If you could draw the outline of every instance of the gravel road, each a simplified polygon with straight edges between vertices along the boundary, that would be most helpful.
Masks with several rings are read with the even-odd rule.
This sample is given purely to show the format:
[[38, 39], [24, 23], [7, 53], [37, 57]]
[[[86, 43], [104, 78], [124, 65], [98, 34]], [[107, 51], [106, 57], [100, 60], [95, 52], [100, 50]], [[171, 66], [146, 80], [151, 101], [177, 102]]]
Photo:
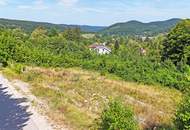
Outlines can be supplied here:
[[31, 102], [28, 101], [27, 98], [20, 93], [11, 85], [9, 81], [0, 74], [0, 130], [53, 130], [53, 129], [45, 117], [41, 115], [32, 107]]

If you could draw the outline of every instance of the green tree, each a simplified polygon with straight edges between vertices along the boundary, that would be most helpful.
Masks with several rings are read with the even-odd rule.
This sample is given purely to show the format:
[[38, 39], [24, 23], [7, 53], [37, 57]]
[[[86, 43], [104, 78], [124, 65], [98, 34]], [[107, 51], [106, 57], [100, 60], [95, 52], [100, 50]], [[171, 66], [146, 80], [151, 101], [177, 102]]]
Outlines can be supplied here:
[[117, 50], [120, 48], [120, 44], [118, 40], [115, 40], [114, 49]]
[[81, 32], [80, 28], [76, 27], [77, 28], [68, 28], [64, 30], [63, 35], [66, 39], [67, 40], [71, 41], [75, 41], [79, 43], [81, 39]]
[[59, 30], [55, 28], [50, 28], [52, 29], [48, 30], [48, 36], [53, 37], [54, 36], [58, 36], [59, 34]]
[[31, 34], [30, 39], [33, 40], [34, 43], [43, 43], [47, 42], [47, 38], [48, 38], [47, 34], [47, 30], [45, 28], [41, 27], [37, 27]]
[[167, 35], [167, 37], [164, 42], [163, 57], [164, 60], [169, 59], [171, 59], [175, 64], [182, 63], [189, 64], [190, 66], [190, 47], [189, 49], [190, 43], [190, 19], [189, 19], [181, 21], [173, 30], [172, 28], [171, 32]]
[[37, 28], [32, 32], [31, 37], [31, 38], [35, 38], [33, 39], [37, 38], [41, 38], [46, 37], [47, 32], [48, 31], [43, 28], [43, 27], [39, 27]]
[[105, 109], [102, 114], [101, 118], [100, 129], [103, 130], [137, 130], [138, 128], [137, 123], [134, 117], [134, 113], [132, 111], [130, 107], [126, 107], [119, 101], [113, 101], [109, 103], [108, 108]]
[[14, 55], [16, 51], [16, 47], [18, 43], [18, 38], [15, 36], [14, 35], [13, 31], [8, 29], [6, 30], [4, 30], [0, 32], [0, 63], [4, 63], [2, 64], [6, 65], [8, 60], [12, 60]]

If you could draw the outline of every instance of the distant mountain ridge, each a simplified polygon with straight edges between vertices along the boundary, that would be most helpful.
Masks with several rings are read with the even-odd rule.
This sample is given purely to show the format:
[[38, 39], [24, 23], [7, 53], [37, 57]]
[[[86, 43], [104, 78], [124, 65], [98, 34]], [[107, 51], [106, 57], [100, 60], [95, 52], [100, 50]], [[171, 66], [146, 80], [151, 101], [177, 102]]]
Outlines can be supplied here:
[[160, 33], [166, 33], [180, 21], [183, 19], [180, 19], [176, 18], [164, 21], [160, 21], [145, 23], [134, 20], [122, 23], [117, 23], [112, 25], [108, 27], [104, 26], [98, 26], [80, 25], [76, 25], [58, 24], [54, 24], [46, 22], [36, 22], [32, 21], [16, 20], [6, 19], [0, 18], [0, 27], [15, 28], [21, 28], [28, 32], [32, 32], [33, 30], [39, 26], [45, 27], [47, 29], [55, 28], [61, 31], [69, 27], [70, 28], [78, 27], [84, 32], [88, 32], [97, 33], [108, 35], [140, 35], [144, 36], [150, 35], [150, 36], [159, 34]]
[[152, 35], [156, 35], [160, 33], [165, 33], [167, 32], [173, 27], [180, 21], [183, 19], [173, 18], [175, 19], [171, 19], [164, 21], [160, 21], [145, 23], [137, 21], [134, 20], [122, 23], [117, 23], [110, 26], [106, 28], [101, 31], [102, 34], [113, 35]]
[[41, 26], [46, 28], [47, 29], [55, 28], [61, 31], [62, 31], [67, 28], [69, 27], [71, 28], [78, 27], [84, 32], [98, 32], [104, 29], [106, 27], [102, 26], [97, 26], [81, 25], [75, 25], [59, 24], [54, 24], [46, 22], [38, 22], [30, 21], [18, 20], [6, 19], [0, 18], [0, 27], [17, 28], [21, 28], [28, 32], [29, 32], [33, 31], [36, 27]]

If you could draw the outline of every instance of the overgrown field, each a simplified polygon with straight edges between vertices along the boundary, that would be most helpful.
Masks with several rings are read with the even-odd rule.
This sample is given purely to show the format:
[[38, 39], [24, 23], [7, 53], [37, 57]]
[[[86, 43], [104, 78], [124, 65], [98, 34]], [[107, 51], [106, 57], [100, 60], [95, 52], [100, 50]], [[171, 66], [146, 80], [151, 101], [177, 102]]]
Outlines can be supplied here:
[[62, 124], [66, 124], [70, 126], [74, 129], [93, 129], [102, 111], [109, 101], [111, 99], [119, 98], [127, 105], [131, 105], [135, 113], [137, 119], [141, 128], [151, 128], [155, 126], [172, 126], [175, 111], [177, 106], [181, 100], [182, 96], [181, 92], [177, 91], [177, 90], [164, 87], [143, 85], [135, 83], [131, 83], [123, 81], [118, 78], [111, 75], [102, 76], [99, 73], [91, 71], [87, 71], [76, 68], [65, 69], [61, 68], [48, 68], [30, 67], [26, 67], [22, 73], [22, 65], [11, 65], [3, 70], [3, 74], [7, 76], [10, 80], [17, 79], [27, 82], [31, 85], [31, 92], [36, 96], [43, 101], [48, 104], [51, 111], [47, 112], [49, 117], [54, 120], [58, 123]]
[[[11, 61], [24, 64], [49, 67], [62, 67], [66, 68], [79, 67], [88, 70], [94, 70], [99, 72], [103, 75], [107, 73], [109, 74], [113, 74], [125, 80], [130, 82], [134, 82], [143, 83], [149, 85], [160, 85], [169, 87], [173, 87], [181, 91], [185, 92], [190, 90], [190, 78], [189, 55], [188, 40], [190, 36], [188, 35], [183, 45], [188, 47], [183, 49], [179, 51], [179, 53], [175, 54], [176, 48], [171, 45], [170, 50], [167, 51], [167, 44], [165, 50], [163, 50], [164, 46], [164, 41], [168, 44], [175, 39], [176, 35], [167, 40], [163, 40], [167, 37], [161, 35], [161, 36], [156, 37], [151, 40], [143, 41], [135, 37], [114, 37], [110, 36], [106, 37], [100, 37], [96, 36], [91, 38], [86, 38], [81, 36], [80, 30], [76, 29], [68, 29], [63, 32], [49, 31], [39, 27], [30, 34], [28, 34], [18, 29], [1, 29], [0, 34], [0, 62], [5, 66]], [[96, 42], [107, 42], [107, 46], [112, 49], [112, 53], [108, 55], [100, 55], [94, 52], [89, 50], [88, 46]], [[146, 54], [142, 55], [139, 50], [143, 48], [146, 50]], [[186, 35], [183, 37], [184, 32], [180, 32], [182, 33], [177, 35], [182, 35], [181, 41], [183, 42]], [[163, 51], [168, 53], [166, 53], [163, 55]], [[177, 40], [176, 44], [180, 42]], [[176, 34], [173, 32], [170, 34]]]

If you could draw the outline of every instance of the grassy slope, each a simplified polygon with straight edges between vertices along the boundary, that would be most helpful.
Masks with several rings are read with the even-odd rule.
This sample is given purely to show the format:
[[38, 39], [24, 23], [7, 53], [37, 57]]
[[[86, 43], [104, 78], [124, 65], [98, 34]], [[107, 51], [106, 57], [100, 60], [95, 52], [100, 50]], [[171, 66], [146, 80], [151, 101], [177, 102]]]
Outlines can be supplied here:
[[69, 69], [59, 69], [61, 68], [53, 69], [49, 69], [33, 67], [27, 67], [27, 71], [19, 74], [14, 71], [14, 69], [8, 68], [4, 69], [3, 72], [8, 78], [13, 79], [19, 79], [24, 81], [30, 83], [32, 87], [31, 91], [35, 95], [47, 103], [50, 108], [49, 116], [54, 120], [55, 120], [59, 123], [66, 123], [70, 125], [75, 129], [88, 129], [93, 123], [95, 118], [98, 118], [101, 112], [104, 107], [108, 102], [110, 98], [115, 98], [119, 97], [128, 104], [132, 105], [139, 121], [142, 127], [149, 127], [156, 125], [170, 125], [172, 121], [172, 118], [176, 108], [176, 105], [180, 102], [182, 94], [178, 91], [172, 89], [156, 86], [151, 86], [141, 85], [134, 83], [125, 82], [120, 80], [111, 78], [107, 76], [101, 76], [99, 73], [86, 71], [79, 69], [75, 68]]

